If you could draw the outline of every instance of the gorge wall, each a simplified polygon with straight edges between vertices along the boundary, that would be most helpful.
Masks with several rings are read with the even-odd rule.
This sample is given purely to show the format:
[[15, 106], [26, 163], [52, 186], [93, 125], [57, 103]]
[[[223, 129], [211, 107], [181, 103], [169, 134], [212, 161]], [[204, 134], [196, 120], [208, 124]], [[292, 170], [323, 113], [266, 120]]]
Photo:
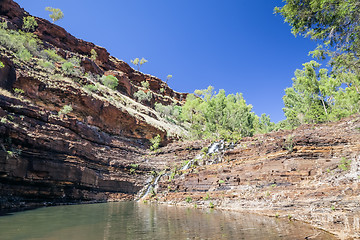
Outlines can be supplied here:
[[[132, 69], [128, 64], [113, 57], [103, 48], [76, 38], [60, 27], [40, 18], [34, 17], [39, 25], [34, 33], [37, 38], [31, 36], [24, 44], [33, 41], [38, 41], [32, 57], [27, 60], [21, 58], [18, 51], [12, 47], [12, 42], [20, 41], [17, 35], [23, 24], [23, 18], [30, 15], [12, 0], [2, 0], [0, 4], [0, 21], [8, 27], [2, 31], [2, 40], [9, 36], [9, 43], [0, 45], [0, 60], [4, 65], [0, 72], [0, 209], [11, 209], [23, 206], [36, 206], [47, 204], [131, 199], [143, 186], [149, 172], [163, 167], [155, 162], [147, 162], [144, 156], [148, 148], [150, 139], [159, 134], [164, 144], [178, 138], [185, 130], [165, 120], [154, 109], [154, 103], [171, 104], [181, 104], [187, 95], [173, 91], [166, 83], [155, 77]], [[96, 75], [103, 76], [111, 75], [117, 78], [119, 85], [113, 90], [102, 85]], [[74, 57], [81, 61], [75, 73], [64, 72], [61, 61], [67, 61]], [[52, 51], [60, 58], [48, 67], [42, 64], [50, 58], [43, 59], [45, 50]], [[140, 103], [135, 101], [134, 94], [140, 89], [151, 94], [151, 98]], [[96, 86], [98, 91], [89, 91], [84, 87], [90, 84]], [[72, 110], [64, 114], [60, 113], [64, 106], [71, 106]], [[149, 89], [144, 89], [140, 82], [149, 82]], [[91, 58], [91, 50], [96, 50], [96, 59]], [[22, 32], [20, 36], [28, 37]]]
[[[360, 155], [360, 116], [352, 116], [339, 122], [315, 125], [304, 125], [293, 131], [279, 131], [243, 139], [235, 145], [214, 154], [206, 154], [210, 141], [175, 141], [187, 134], [186, 129], [166, 119], [153, 109], [156, 103], [181, 105], [187, 95], [173, 91], [161, 79], [136, 71], [126, 63], [113, 57], [103, 48], [76, 38], [60, 27], [35, 16], [38, 26], [34, 32], [42, 48], [51, 50], [67, 61], [74, 57], [81, 59], [77, 74], [62, 71], [61, 62], [55, 62], [50, 69], [42, 64], [41, 54], [32, 56], [29, 60], [23, 60], [13, 48], [0, 44], [0, 61], [5, 65], [0, 70], [0, 210], [65, 203], [114, 201], [134, 199], [136, 195], [149, 181], [151, 175], [162, 175], [153, 195], [143, 198], [156, 202], [185, 205], [189, 207], [217, 208], [253, 212], [304, 221], [342, 236], [360, 237], [359, 197]], [[23, 17], [30, 15], [12, 0], [2, 0], [0, 4], [0, 21], [6, 23], [9, 31], [16, 31], [22, 27]], [[96, 75], [103, 76], [111, 75], [116, 77], [119, 83], [115, 90], [102, 85]], [[164, 147], [155, 152], [149, 151], [149, 140], [160, 134]], [[140, 90], [152, 93], [149, 100], [138, 102], [133, 94]], [[97, 91], [90, 91], [85, 87], [90, 84], [97, 87]], [[71, 106], [72, 111], [61, 113], [65, 106]], [[92, 50], [97, 51], [96, 59], [91, 58]], [[149, 82], [149, 88], [144, 88], [141, 82]]]

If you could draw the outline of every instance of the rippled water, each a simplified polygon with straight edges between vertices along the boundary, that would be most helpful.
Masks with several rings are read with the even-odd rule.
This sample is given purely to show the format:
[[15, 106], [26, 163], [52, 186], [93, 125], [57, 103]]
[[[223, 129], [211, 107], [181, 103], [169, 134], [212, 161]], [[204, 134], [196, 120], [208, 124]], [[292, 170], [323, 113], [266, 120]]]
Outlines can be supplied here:
[[309, 236], [316, 236], [316, 239], [335, 239], [330, 235], [300, 223], [252, 215], [210, 210], [203, 210], [169, 206], [160, 206], [131, 202], [64, 206], [42, 208], [0, 217], [0, 240], [19, 240], [23, 239], [32, 240], [101, 240], [118, 239], [124, 240], [145, 239], [168, 240], [177, 239], [244, 239], [248, 240], [257, 239], [304, 239]]

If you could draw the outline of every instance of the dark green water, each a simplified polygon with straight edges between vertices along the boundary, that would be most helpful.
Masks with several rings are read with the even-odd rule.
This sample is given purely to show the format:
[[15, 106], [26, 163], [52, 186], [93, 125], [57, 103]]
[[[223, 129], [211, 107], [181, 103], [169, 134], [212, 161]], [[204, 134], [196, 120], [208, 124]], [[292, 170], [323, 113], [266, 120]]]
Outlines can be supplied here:
[[122, 240], [147, 239], [162, 240], [185, 239], [244, 239], [248, 240], [257, 239], [303, 239], [311, 235], [317, 235], [316, 239], [334, 239], [333, 237], [317, 230], [300, 223], [253, 215], [216, 211], [191, 209], [180, 207], [159, 206], [132, 202], [63, 206], [43, 208], [0, 217], [0, 240], [7, 240], [83, 240], [104, 240], [117, 239]]

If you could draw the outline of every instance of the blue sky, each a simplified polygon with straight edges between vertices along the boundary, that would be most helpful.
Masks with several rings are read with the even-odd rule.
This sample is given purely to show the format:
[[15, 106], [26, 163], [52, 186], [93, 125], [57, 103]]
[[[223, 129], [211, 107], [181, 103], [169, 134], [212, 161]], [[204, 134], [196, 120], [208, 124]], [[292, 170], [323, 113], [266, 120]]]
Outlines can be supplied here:
[[273, 15], [273, 7], [283, 5], [282, 0], [263, 0], [259, 1], [231, 0], [220, 1], [216, 0], [114, 0], [93, 1], [84, 0], [14, 0], [33, 15], [48, 19], [48, 13], [44, 9], [48, 6], [62, 9], [65, 17], [57, 23], [73, 35], [80, 38], [106, 48], [112, 55], [129, 63], [131, 59], [145, 57], [149, 62], [141, 66], [141, 71], [155, 76], [164, 80], [168, 74], [174, 75], [168, 85], [178, 92], [192, 92], [196, 89], [203, 89], [211, 85], [218, 89], [223, 89], [228, 93], [241, 92], [248, 104], [252, 104], [256, 114], [268, 113], [274, 122], [284, 119], [282, 98], [284, 94], [284, 89], [291, 86], [294, 72], [297, 68], [302, 68], [302, 63], [309, 61], [308, 52], [315, 48], [316, 44], [310, 40], [299, 37], [295, 38], [290, 32], [290, 28], [280, 15]]

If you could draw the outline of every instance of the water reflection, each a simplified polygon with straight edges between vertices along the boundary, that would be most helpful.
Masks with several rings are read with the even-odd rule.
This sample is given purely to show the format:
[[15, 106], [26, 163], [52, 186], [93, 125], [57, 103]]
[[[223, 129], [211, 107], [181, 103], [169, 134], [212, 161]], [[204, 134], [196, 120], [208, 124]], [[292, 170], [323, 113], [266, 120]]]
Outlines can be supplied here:
[[23, 240], [60, 240], [65, 239], [88, 240], [106, 240], [119, 239], [123, 240], [146, 239], [245, 239], [304, 239], [308, 236], [317, 236], [316, 239], [336, 239], [325, 233], [311, 228], [304, 224], [246, 214], [205, 210], [149, 205], [132, 202], [116, 203], [85, 205], [52, 207], [17, 213], [13, 215], [0, 217], [0, 239]]

